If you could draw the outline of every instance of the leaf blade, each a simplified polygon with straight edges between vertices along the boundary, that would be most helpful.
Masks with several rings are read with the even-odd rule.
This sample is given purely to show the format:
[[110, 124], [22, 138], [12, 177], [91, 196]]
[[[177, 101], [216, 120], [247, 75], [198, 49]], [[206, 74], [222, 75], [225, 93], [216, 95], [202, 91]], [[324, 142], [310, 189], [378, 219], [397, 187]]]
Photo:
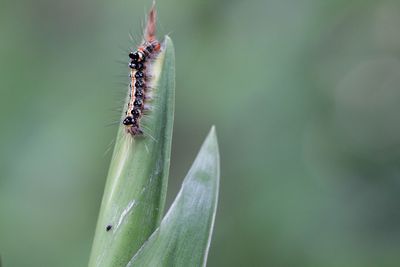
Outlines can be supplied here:
[[206, 260], [208, 253], [216, 211], [218, 196], [220, 171], [218, 146], [214, 126], [203, 144], [193, 164], [185, 178], [181, 189], [168, 212], [163, 219], [161, 224], [148, 240], [132, 259], [127, 266], [205, 266]]

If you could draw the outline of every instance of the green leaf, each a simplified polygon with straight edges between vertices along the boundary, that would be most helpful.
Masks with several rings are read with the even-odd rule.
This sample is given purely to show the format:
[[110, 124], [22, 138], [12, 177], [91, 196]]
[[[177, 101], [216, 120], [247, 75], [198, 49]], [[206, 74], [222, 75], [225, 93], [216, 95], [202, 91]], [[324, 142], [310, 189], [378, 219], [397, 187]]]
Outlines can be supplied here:
[[219, 181], [219, 155], [216, 135], [214, 127], [211, 130], [184, 181], [181, 189], [168, 212], [163, 219], [160, 226], [132, 259], [127, 266], [172, 266], [176, 267], [183, 266], [205, 266], [208, 250], [210, 243], [217, 205]]
[[[145, 133], [144, 137], [133, 137], [126, 132], [122, 123], [119, 129], [107, 179], [96, 230], [90, 259], [89, 266], [105, 266], [110, 267], [125, 266], [137, 251], [159, 225], [163, 214], [170, 160], [172, 134], [174, 110], [175, 70], [174, 48], [170, 37], [165, 37], [164, 48], [153, 64], [153, 75], [152, 82], [155, 86], [155, 97], [152, 103], [153, 109], [143, 122]], [[107, 225], [111, 226], [110, 230], [106, 231]]]

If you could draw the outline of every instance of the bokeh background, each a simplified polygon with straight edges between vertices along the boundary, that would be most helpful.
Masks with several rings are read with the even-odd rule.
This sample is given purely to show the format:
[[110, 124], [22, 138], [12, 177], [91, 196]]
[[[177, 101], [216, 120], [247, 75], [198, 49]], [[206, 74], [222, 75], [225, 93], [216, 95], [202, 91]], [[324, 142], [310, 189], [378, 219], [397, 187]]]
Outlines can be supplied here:
[[[159, 35], [170, 34], [175, 43], [177, 64], [176, 113], [168, 204], [172, 201], [187, 171], [211, 125], [216, 124], [220, 144], [222, 167], [220, 199], [208, 266], [386, 267], [400, 266], [400, 2], [395, 0], [252, 0], [248, 1], [228, 0], [158, 0]], [[127, 89], [127, 49], [134, 45], [129, 39], [129, 31], [139, 40], [143, 21], [152, 1], [58, 0], [15, 1], [0, 0], [0, 253], [4, 267], [25, 266], [87, 266], [93, 235], [111, 153], [107, 152], [118, 125], [106, 126], [119, 118], [118, 112]]]

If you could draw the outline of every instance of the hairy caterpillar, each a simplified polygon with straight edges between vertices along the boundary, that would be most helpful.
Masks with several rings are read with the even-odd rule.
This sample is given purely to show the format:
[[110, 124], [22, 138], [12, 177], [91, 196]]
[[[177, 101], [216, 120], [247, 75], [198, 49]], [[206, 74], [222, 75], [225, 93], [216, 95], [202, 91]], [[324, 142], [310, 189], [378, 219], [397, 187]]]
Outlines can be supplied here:
[[122, 122], [125, 126], [127, 132], [133, 136], [142, 135], [143, 131], [141, 127], [141, 121], [144, 112], [147, 108], [145, 105], [148, 99], [149, 83], [151, 75], [150, 71], [150, 67], [155, 58], [158, 54], [161, 48], [161, 44], [156, 38], [155, 34], [156, 30], [156, 13], [154, 4], [149, 13], [149, 14], [143, 42], [136, 50], [129, 53], [130, 62], [129, 63], [130, 72], [129, 97], [128, 105], [125, 113], [125, 117]]

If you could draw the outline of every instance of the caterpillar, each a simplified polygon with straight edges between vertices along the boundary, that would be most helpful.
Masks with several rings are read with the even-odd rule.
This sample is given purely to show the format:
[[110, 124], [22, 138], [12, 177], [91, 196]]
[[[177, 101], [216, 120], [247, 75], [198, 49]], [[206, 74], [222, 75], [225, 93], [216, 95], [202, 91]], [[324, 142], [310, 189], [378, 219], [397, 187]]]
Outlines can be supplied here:
[[136, 51], [130, 51], [128, 56], [130, 61], [129, 64], [130, 72], [129, 97], [128, 104], [123, 121], [122, 122], [126, 129], [126, 132], [134, 136], [142, 135], [143, 131], [141, 127], [141, 121], [144, 111], [147, 109], [145, 105], [147, 100], [149, 99], [148, 92], [150, 89], [149, 83], [151, 75], [150, 71], [152, 62], [160, 51], [161, 49], [161, 44], [156, 38], [156, 13], [154, 3], [153, 6], [150, 10], [142, 44], [138, 47]]

